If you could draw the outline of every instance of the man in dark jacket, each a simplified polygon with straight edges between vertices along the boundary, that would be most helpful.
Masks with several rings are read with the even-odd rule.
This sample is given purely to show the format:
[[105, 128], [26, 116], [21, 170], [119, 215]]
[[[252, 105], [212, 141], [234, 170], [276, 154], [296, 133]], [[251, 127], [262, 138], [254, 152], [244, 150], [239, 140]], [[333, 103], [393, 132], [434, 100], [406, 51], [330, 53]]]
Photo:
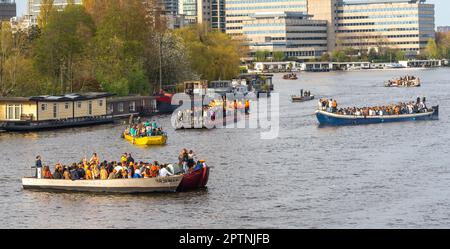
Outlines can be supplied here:
[[36, 178], [41, 179], [42, 177], [42, 167], [43, 169], [42, 163], [41, 156], [38, 155], [36, 158], [35, 166], [36, 168]]

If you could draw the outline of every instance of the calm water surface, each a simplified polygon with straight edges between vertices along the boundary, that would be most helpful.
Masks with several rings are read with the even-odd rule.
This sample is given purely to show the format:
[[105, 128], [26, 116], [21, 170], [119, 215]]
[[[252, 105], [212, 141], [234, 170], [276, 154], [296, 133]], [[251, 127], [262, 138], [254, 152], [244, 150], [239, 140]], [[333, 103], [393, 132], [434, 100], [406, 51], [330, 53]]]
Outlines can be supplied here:
[[[278, 74], [274, 80], [276, 91], [280, 93], [280, 137], [274, 140], [259, 140], [260, 130], [222, 129], [202, 131], [176, 131], [168, 128], [169, 140], [168, 146], [149, 148], [136, 147], [119, 138], [124, 125], [112, 125], [28, 134], [0, 134], [1, 158], [0, 189], [0, 228], [340, 228], [450, 228], [450, 123], [449, 119], [450, 97], [450, 69], [373, 71], [327, 73], [301, 73], [299, 81], [283, 81]], [[69, 164], [95, 151], [99, 153], [102, 159], [117, 160], [122, 152], [132, 152], [137, 160], [173, 162], [182, 147], [193, 148], [199, 157], [207, 159], [212, 168], [208, 191], [162, 195], [144, 195], [132, 196], [51, 193], [22, 191], [20, 178], [29, 175], [36, 154], [42, 155], [45, 162], [52, 165], [58, 161]], [[310, 89], [316, 95], [336, 98], [341, 106], [372, 105], [415, 99], [418, 95], [427, 96], [430, 104], [439, 104], [441, 108], [441, 121], [432, 121], [319, 129], [314, 113], [316, 101], [292, 104], [288, 97], [302, 89]], [[412, 89], [389, 89], [382, 87], [385, 80], [406, 74], [417, 75], [423, 80], [423, 87]], [[160, 117], [157, 121], [168, 127], [170, 117]]]

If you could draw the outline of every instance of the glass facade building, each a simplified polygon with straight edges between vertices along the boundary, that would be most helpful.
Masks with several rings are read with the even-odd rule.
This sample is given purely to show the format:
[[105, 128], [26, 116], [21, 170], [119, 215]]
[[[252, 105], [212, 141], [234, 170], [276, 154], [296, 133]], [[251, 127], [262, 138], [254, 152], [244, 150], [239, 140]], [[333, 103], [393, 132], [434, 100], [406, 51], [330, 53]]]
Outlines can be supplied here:
[[251, 19], [251, 15], [260, 12], [282, 12], [286, 11], [293, 12], [307, 13], [307, 0], [225, 0], [226, 28], [226, 33], [232, 36], [241, 36], [243, 33], [243, 22]]
[[427, 4], [425, 0], [397, 0], [385, 1], [387, 0], [349, 2], [338, 0], [336, 3], [336, 23], [335, 27], [336, 39], [336, 46], [343, 49], [348, 48], [353, 48], [359, 50], [367, 50], [372, 48], [377, 50], [384, 47], [395, 48], [402, 50], [411, 55], [416, 54], [425, 47], [429, 39], [435, 37], [435, 12], [433, 4]]
[[1, 0], [0, 3], [0, 21], [9, 21], [11, 18], [16, 17], [17, 13], [16, 14], [17, 8], [15, 1], [9, 0]]
[[327, 21], [311, 20], [309, 16], [301, 12], [260, 12], [249, 16], [250, 17], [242, 22], [242, 32], [249, 47], [250, 53], [254, 56], [257, 51], [262, 51], [266, 50], [271, 53], [278, 52], [282, 52], [286, 58], [291, 57], [302, 60], [319, 58], [323, 54], [327, 52]]
[[[42, 0], [28, 0], [29, 15], [35, 16], [35, 17], [39, 16], [40, 11], [42, 4]], [[66, 6], [67, 6], [67, 0], [54, 0], [54, 1], [53, 5], [57, 8], [62, 9]], [[77, 4], [82, 4], [82, 0], [74, 0], [74, 3]]]

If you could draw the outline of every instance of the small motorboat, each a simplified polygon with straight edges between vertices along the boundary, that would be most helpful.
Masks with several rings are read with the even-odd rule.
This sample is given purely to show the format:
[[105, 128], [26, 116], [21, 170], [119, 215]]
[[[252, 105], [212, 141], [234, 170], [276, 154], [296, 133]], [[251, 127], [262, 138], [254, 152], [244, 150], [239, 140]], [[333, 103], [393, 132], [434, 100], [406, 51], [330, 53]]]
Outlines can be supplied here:
[[125, 133], [123, 133], [123, 135], [124, 139], [125, 139], [136, 145], [165, 145], [167, 142], [167, 135], [153, 136], [138, 137], [134, 137]]
[[315, 99], [315, 96], [313, 95], [309, 96], [291, 96], [292, 100], [292, 102], [303, 102], [310, 101]]
[[357, 125], [372, 124], [382, 123], [397, 122], [411, 121], [432, 120], [439, 120], [439, 106], [434, 106], [430, 111], [421, 113], [407, 114], [395, 115], [373, 116], [364, 116], [346, 115], [342, 115], [325, 111], [320, 110], [316, 111], [316, 116], [320, 124], [320, 125], [329, 126]]
[[118, 193], [125, 194], [146, 193], [169, 192], [176, 192], [183, 178], [182, 174], [174, 176], [160, 177], [151, 178], [129, 179], [96, 180], [61, 180], [47, 179], [27, 178], [23, 178], [22, 181], [23, 188], [29, 190], [55, 191], [72, 192], [85, 192], [108, 193]]
[[291, 74], [287, 74], [283, 76], [283, 79], [286, 80], [296, 80], [298, 79], [297, 74], [293, 73], [289, 73]]
[[176, 130], [193, 129], [207, 129], [222, 128], [226, 128], [227, 126], [238, 122], [241, 118], [239, 116], [241, 115], [236, 115], [232, 114], [234, 115], [227, 115], [222, 118], [223, 119], [217, 118], [213, 119], [215, 120], [207, 119], [199, 119], [194, 122], [194, 119], [190, 118], [191, 119], [179, 119], [175, 120], [173, 125], [176, 127]]
[[181, 182], [177, 189], [177, 191], [183, 192], [186, 191], [191, 191], [193, 190], [204, 189], [208, 183], [210, 168], [206, 166], [199, 170], [190, 173], [184, 174]]
[[409, 77], [405, 77], [403, 78], [402, 78], [390, 80], [389, 81], [385, 83], [385, 87], [420, 87], [421, 85], [421, 81], [419, 78], [413, 77], [407, 78]]

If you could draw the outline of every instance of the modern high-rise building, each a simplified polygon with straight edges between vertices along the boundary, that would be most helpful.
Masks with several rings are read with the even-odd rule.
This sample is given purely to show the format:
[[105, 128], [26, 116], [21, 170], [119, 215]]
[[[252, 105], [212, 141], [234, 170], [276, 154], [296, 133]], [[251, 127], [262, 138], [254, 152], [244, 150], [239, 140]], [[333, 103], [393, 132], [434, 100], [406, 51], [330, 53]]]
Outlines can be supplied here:
[[450, 32], [450, 26], [438, 26], [437, 28], [437, 32]]
[[329, 50], [332, 51], [336, 47], [341, 49], [350, 48], [358, 50], [368, 50], [372, 48], [377, 50], [386, 47], [399, 49], [411, 55], [416, 54], [425, 47], [429, 39], [435, 37], [435, 19], [434, 4], [426, 4], [426, 0], [383, 0], [361, 1], [329, 0], [309, 0], [308, 13], [314, 15], [314, 19], [326, 20], [329, 21]]
[[17, 14], [16, 5], [15, 1], [11, 0], [1, 0], [0, 3], [0, 21], [9, 21], [11, 18], [16, 17]]
[[[40, 10], [43, 3], [43, 1], [41, 0], [28, 0], [28, 14], [36, 17], [39, 16]], [[66, 0], [54, 0], [53, 3], [53, 5], [55, 8], [62, 9], [68, 5], [68, 1]], [[82, 0], [74, 0], [74, 3], [77, 4], [82, 4]]]
[[183, 15], [185, 20], [186, 24], [192, 24], [211, 23], [211, 0], [179, 0], [178, 8], [179, 8], [178, 14]]
[[221, 30], [219, 31], [225, 32], [226, 30], [226, 19], [225, 13], [226, 15], [225, 8], [225, 0], [211, 0], [211, 27], [214, 29]]
[[226, 33], [232, 36], [241, 36], [243, 33], [243, 22], [247, 20], [251, 19], [251, 15], [260, 12], [281, 12], [285, 11], [307, 13], [307, 0], [225, 0], [226, 26]]
[[[416, 54], [425, 47], [429, 39], [435, 37], [435, 13], [433, 4], [429, 4], [424, 0], [368, 0], [364, 1], [346, 0], [226, 0], [226, 32], [233, 36], [249, 35], [243, 33], [244, 23], [252, 19], [252, 16], [258, 13], [279, 12], [301, 12], [313, 16], [312, 19], [326, 22], [327, 30], [327, 50], [331, 52], [337, 48], [341, 49], [350, 48], [367, 51], [372, 48], [377, 50], [386, 47], [399, 49], [411, 55]], [[244, 40], [254, 40], [244, 36]]]
[[250, 50], [250, 54], [254, 56], [257, 51], [267, 51], [271, 53], [279, 52], [283, 53], [285, 58], [294, 57], [301, 60], [317, 58], [328, 51], [327, 44], [327, 21], [315, 20], [311, 20], [309, 15], [299, 12], [261, 12], [248, 16], [250, 17], [242, 22], [242, 31]]

